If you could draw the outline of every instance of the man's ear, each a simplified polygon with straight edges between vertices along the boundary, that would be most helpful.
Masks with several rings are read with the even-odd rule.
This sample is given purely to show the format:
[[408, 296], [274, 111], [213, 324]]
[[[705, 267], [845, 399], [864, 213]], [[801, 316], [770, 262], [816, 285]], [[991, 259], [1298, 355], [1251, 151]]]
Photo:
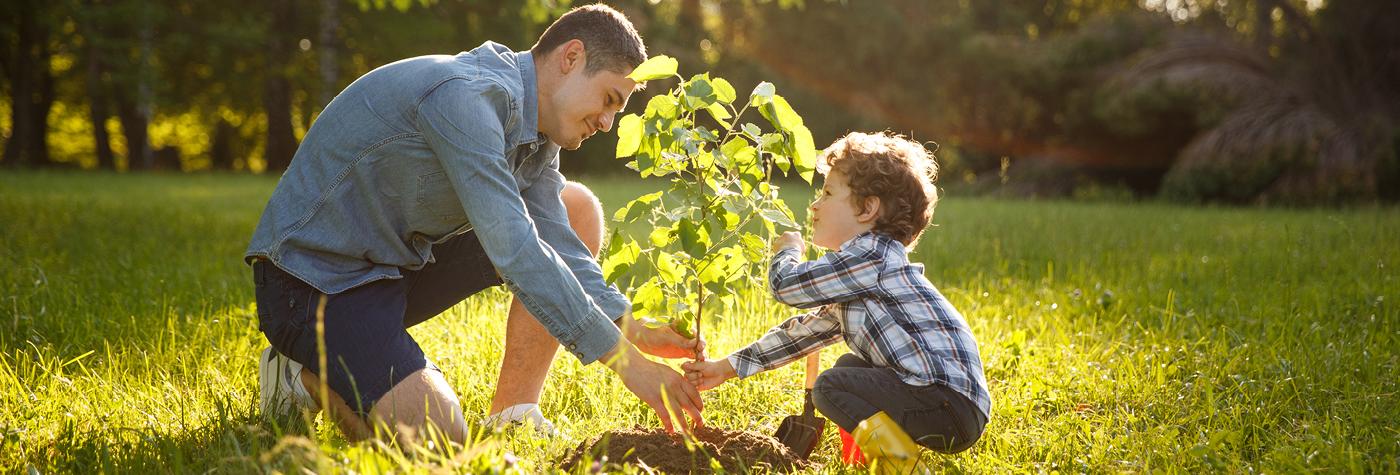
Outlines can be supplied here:
[[567, 74], [576, 69], [584, 66], [586, 61], [586, 53], [584, 43], [578, 39], [572, 39], [558, 47], [558, 52], [557, 59], [560, 69], [561, 74]]
[[862, 202], [862, 208], [856, 218], [859, 223], [872, 223], [878, 219], [880, 213], [881, 205], [880, 198], [876, 196], [867, 196]]

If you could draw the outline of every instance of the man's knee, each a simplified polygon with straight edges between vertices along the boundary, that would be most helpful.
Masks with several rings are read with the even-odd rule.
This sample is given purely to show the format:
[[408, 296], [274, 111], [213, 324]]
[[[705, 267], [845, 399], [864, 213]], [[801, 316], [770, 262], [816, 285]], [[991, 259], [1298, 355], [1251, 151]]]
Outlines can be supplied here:
[[581, 183], [568, 181], [561, 192], [561, 198], [567, 210], [570, 223], [575, 232], [596, 258], [600, 250], [604, 235], [603, 212], [601, 203], [591, 190]]
[[460, 443], [465, 440], [467, 429], [459, 399], [438, 370], [424, 369], [418, 371], [401, 381], [375, 403], [370, 415], [371, 423], [386, 425], [393, 435], [402, 442], [417, 440], [421, 441], [423, 432], [429, 425], [451, 440]]

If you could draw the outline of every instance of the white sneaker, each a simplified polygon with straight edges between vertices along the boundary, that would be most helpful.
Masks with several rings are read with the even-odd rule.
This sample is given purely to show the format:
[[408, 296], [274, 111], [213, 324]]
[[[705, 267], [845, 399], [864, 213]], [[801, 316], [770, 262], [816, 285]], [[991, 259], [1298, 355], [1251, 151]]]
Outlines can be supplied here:
[[487, 417], [485, 425], [497, 430], [503, 430], [511, 427], [528, 426], [533, 428], [537, 436], [544, 437], [557, 437], [562, 435], [551, 421], [543, 415], [538, 405], [533, 403], [526, 403], [508, 407], [500, 412]]
[[262, 351], [259, 360], [259, 373], [260, 407], [265, 415], [285, 415], [296, 409], [314, 410], [316, 406], [314, 400], [302, 384], [300, 377], [303, 365], [281, 354], [269, 346]]

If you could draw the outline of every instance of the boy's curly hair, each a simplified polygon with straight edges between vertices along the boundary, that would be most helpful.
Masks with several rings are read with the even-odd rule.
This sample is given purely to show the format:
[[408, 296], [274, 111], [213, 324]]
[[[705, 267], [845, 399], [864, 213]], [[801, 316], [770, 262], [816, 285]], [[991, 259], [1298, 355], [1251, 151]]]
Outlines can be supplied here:
[[879, 198], [881, 208], [873, 229], [912, 247], [930, 222], [939, 195], [934, 185], [938, 168], [932, 153], [919, 143], [887, 131], [875, 134], [856, 132], [850, 133], [836, 141], [822, 152], [817, 165], [818, 171], [829, 176], [831, 171], [838, 171], [847, 179], [855, 209], [863, 209], [865, 198], [873, 196]]

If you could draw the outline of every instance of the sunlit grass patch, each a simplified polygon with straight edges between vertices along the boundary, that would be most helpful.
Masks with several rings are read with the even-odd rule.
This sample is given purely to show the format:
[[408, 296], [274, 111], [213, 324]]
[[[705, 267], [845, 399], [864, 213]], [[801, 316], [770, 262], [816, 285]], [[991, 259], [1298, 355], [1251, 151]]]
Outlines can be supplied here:
[[[954, 456], [925, 455], [926, 462], [954, 471], [1326, 471], [1389, 472], [1400, 470], [1400, 409], [1397, 405], [1400, 279], [1399, 212], [1391, 208], [1312, 210], [1189, 208], [1162, 205], [979, 200], [953, 197], [943, 202], [914, 256], [927, 265], [926, 274], [968, 319], [981, 346], [995, 407], [987, 432], [970, 451]], [[251, 176], [0, 173], [0, 471], [81, 472], [436, 471], [546, 470], [579, 441], [611, 429], [657, 425], [653, 415], [608, 372], [561, 355], [550, 375], [542, 405], [568, 437], [541, 441], [516, 433], [479, 434], [473, 446], [440, 453], [403, 453], [376, 443], [348, 444], [321, 420], [268, 420], [256, 411], [256, 354], [266, 343], [256, 329], [250, 275], [239, 259], [275, 180]], [[507, 298], [493, 289], [411, 330], [459, 393], [468, 417], [481, 418], [489, 405], [503, 344]], [[782, 417], [800, 410], [800, 368], [791, 367], [727, 385], [705, 395], [707, 423], [770, 433]], [[754, 290], [740, 300], [740, 310], [706, 326], [712, 357], [735, 350], [793, 312]], [[585, 177], [610, 211], [653, 185], [630, 179]], [[838, 470], [834, 429], [814, 456], [827, 472]], [[792, 184], [785, 197], [798, 209], [811, 193]], [[844, 351], [839, 346], [822, 352], [827, 367]]]

